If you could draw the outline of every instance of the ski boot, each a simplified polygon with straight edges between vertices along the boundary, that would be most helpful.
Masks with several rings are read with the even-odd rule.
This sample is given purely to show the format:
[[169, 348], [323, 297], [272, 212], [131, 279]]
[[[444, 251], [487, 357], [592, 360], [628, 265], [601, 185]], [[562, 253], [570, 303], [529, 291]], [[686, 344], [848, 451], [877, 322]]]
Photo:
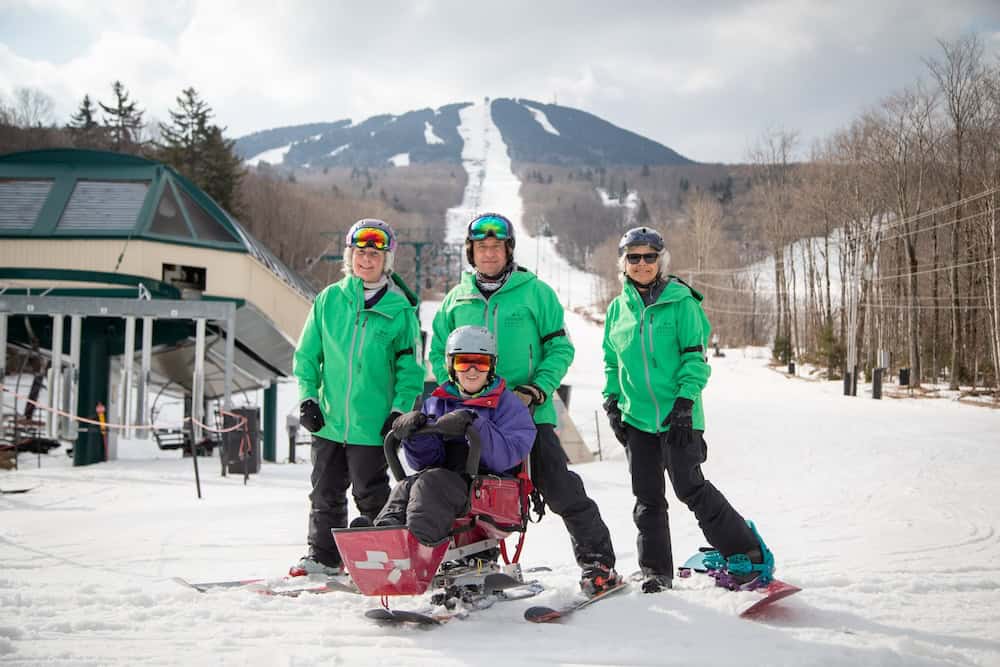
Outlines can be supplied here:
[[641, 588], [642, 592], [647, 594], [658, 593], [663, 591], [672, 589], [672, 577], [668, 575], [654, 573], [654, 572], [642, 572], [643, 578], [641, 584]]
[[622, 580], [619, 574], [612, 568], [602, 563], [596, 562], [583, 567], [581, 575], [580, 584], [582, 591], [589, 597], [593, 597], [617, 586]]
[[289, 576], [294, 577], [317, 575], [323, 575], [329, 577], [334, 577], [343, 574], [344, 569], [342, 564], [332, 566], [319, 561], [309, 554], [301, 558], [298, 562], [289, 569]]

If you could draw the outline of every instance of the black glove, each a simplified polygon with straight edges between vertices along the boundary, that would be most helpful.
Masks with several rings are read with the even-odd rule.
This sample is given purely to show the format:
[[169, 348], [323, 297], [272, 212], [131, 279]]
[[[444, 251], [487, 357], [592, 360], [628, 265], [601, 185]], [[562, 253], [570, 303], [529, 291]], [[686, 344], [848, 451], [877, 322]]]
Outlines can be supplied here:
[[617, 440], [623, 445], [627, 444], [627, 432], [622, 419], [622, 414], [615, 397], [610, 397], [603, 403], [603, 407], [606, 413], [611, 427]]
[[459, 409], [443, 415], [436, 420], [435, 426], [435, 430], [445, 437], [461, 437], [465, 435], [468, 425], [472, 423], [478, 416], [475, 411], [468, 409]]
[[530, 383], [517, 386], [511, 391], [524, 403], [526, 407], [530, 407], [540, 405], [548, 398], [545, 392], [535, 385]]
[[692, 419], [694, 401], [679, 396], [675, 401], [672, 410], [664, 420], [661, 426], [670, 425], [666, 436], [668, 445], [685, 446], [693, 441], [693, 424]]
[[380, 431], [380, 436], [384, 439], [388, 432], [393, 429], [393, 426], [396, 419], [402, 415], [400, 411], [392, 410], [384, 422]]
[[398, 416], [392, 423], [392, 429], [396, 436], [401, 440], [408, 438], [413, 432], [424, 426], [427, 422], [428, 418], [426, 414], [420, 411], [415, 410]]
[[305, 429], [311, 433], [315, 433], [322, 429], [325, 425], [325, 421], [320, 408], [316, 400], [310, 398], [301, 402], [300, 407], [300, 423]]

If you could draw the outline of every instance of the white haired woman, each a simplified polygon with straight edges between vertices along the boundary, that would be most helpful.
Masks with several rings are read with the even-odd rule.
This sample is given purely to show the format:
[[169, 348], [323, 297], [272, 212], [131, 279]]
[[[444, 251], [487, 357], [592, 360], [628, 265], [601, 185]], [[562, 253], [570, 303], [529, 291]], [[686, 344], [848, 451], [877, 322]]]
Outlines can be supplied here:
[[703, 435], [705, 424], [701, 395], [711, 371], [704, 355], [711, 329], [701, 305], [702, 295], [675, 276], [666, 274], [670, 256], [659, 233], [647, 226], [628, 230], [619, 241], [619, 261], [624, 289], [608, 306], [603, 344], [605, 365], [604, 407], [617, 439], [626, 447], [635, 503], [633, 516], [638, 532], [638, 558], [643, 577], [642, 591], [652, 593], [672, 588], [673, 564], [664, 475], [665, 471], [677, 496], [694, 513], [705, 537], [715, 550], [711, 556], [731, 580], [748, 587], [769, 582], [774, 560], [751, 522], [746, 522], [714, 485], [705, 479], [700, 468], [708, 453]]

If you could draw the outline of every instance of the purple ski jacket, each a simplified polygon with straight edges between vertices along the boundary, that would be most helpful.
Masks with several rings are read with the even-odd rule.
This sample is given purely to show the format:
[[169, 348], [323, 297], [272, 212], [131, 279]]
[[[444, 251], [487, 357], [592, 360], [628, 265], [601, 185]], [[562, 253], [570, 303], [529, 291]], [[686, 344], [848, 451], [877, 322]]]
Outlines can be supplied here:
[[[481, 441], [480, 469], [491, 473], [500, 474], [517, 466], [530, 452], [536, 436], [536, 428], [531, 414], [521, 401], [508, 390], [503, 379], [499, 379], [493, 388], [479, 396], [462, 400], [453, 382], [447, 382], [439, 386], [425, 402], [422, 411], [429, 416], [428, 425], [433, 424], [438, 417], [458, 409], [471, 409], [479, 416], [471, 423], [478, 431]], [[446, 467], [459, 471], [463, 470], [467, 446], [464, 439], [450, 439], [446, 442], [443, 436], [435, 434], [422, 434], [413, 436], [403, 441], [406, 458], [411, 468], [418, 470], [430, 467]]]

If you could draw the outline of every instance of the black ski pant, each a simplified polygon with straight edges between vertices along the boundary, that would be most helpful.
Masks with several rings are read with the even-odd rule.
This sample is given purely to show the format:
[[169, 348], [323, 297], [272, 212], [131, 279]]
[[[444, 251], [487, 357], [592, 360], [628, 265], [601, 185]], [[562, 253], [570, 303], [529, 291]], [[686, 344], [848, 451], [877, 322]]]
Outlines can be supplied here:
[[569, 533], [576, 560], [581, 567], [597, 562], [612, 568], [615, 564], [615, 555], [609, 531], [600, 514], [597, 504], [588, 497], [581, 478], [567, 468], [568, 460], [553, 426], [549, 424], [537, 424], [537, 434], [530, 456], [532, 482], [540, 491], [548, 507], [562, 518]]
[[311, 508], [309, 519], [308, 543], [310, 557], [333, 568], [341, 563], [341, 559], [330, 529], [348, 527], [347, 491], [350, 486], [358, 511], [370, 520], [375, 518], [387, 501], [390, 492], [385, 456], [382, 446], [352, 445], [335, 442], [314, 435], [311, 456], [313, 466], [311, 476], [312, 490], [310, 494]]
[[676, 495], [693, 512], [708, 543], [726, 557], [735, 553], [745, 553], [759, 544], [743, 518], [712, 483], [705, 479], [700, 467], [707, 457], [707, 447], [701, 431], [695, 431], [690, 445], [667, 445], [666, 438], [640, 430], [626, 424], [627, 434], [627, 452], [633, 493], [636, 499], [632, 516], [638, 531], [638, 563], [644, 573], [673, 577], [673, 565], [664, 472], [668, 475]]
[[384, 508], [375, 520], [375, 525], [405, 525], [421, 544], [432, 547], [448, 537], [455, 519], [466, 514], [469, 504], [469, 483], [459, 473], [443, 468], [429, 468], [408, 477], [395, 485]]

